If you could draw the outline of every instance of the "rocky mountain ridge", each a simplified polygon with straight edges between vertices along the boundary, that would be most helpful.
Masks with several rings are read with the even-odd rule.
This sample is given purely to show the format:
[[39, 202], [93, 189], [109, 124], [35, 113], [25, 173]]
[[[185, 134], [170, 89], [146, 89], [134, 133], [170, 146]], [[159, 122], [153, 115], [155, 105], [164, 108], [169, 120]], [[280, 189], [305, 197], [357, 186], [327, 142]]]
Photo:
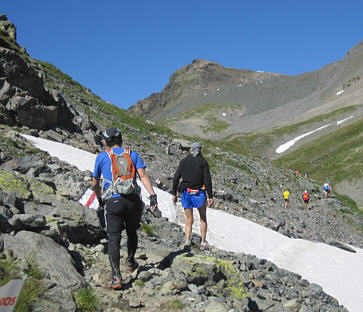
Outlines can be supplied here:
[[272, 73], [258, 72], [250, 70], [241, 70], [230, 68], [226, 68], [217, 63], [201, 59], [195, 59], [189, 64], [172, 74], [168, 83], [162, 92], [153, 94], [149, 97], [137, 103], [128, 109], [132, 112], [138, 114], [145, 118], [150, 118], [163, 119], [174, 116], [194, 107], [188, 104], [189, 101], [193, 102], [193, 98], [200, 96], [214, 90], [224, 88], [233, 85], [240, 86], [281, 76], [282, 75]]

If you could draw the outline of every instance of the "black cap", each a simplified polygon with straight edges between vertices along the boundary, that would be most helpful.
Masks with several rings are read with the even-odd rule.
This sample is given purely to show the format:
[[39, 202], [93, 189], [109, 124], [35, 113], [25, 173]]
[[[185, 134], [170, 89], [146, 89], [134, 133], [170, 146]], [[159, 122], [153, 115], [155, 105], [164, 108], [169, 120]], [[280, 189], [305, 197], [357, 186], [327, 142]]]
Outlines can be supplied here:
[[121, 136], [121, 133], [119, 129], [117, 128], [109, 128], [105, 130], [103, 134], [103, 137], [107, 140], [113, 137], [116, 137]]

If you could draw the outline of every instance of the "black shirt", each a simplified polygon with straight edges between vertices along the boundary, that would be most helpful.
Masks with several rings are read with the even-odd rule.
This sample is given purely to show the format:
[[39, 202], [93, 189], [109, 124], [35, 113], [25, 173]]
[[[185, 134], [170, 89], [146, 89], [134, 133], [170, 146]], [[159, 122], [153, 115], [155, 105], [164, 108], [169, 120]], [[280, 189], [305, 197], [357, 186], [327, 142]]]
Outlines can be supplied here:
[[207, 193], [209, 198], [213, 198], [212, 186], [212, 182], [208, 163], [206, 159], [205, 160], [201, 154], [199, 154], [195, 157], [191, 154], [182, 159], [175, 173], [173, 180], [173, 185], [172, 194], [176, 195], [180, 178], [182, 178], [183, 190], [187, 187], [194, 189], [200, 189], [205, 185]]

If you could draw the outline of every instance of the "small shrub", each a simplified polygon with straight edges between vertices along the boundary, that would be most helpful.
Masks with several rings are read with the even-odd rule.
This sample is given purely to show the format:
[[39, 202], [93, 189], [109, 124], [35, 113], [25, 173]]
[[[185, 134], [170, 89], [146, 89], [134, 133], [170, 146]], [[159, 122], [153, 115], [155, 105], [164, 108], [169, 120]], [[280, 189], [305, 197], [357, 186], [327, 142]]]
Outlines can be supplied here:
[[74, 298], [77, 308], [77, 312], [89, 312], [100, 311], [101, 307], [99, 300], [90, 287], [85, 287], [78, 290], [74, 293]]
[[154, 236], [154, 228], [152, 226], [145, 223], [141, 223], [141, 228], [148, 237], [150, 237]]
[[165, 309], [167, 311], [179, 311], [183, 310], [183, 309], [185, 305], [178, 299], [174, 299], [162, 304], [160, 306], [162, 310]]
[[38, 280], [41, 280], [43, 277], [41, 272], [38, 268], [36, 264], [32, 258], [28, 258], [27, 261], [27, 267], [25, 271], [26, 274]]
[[[28, 276], [25, 282], [14, 310], [16, 312], [27, 312], [32, 311], [34, 302], [43, 295], [44, 289], [40, 280], [42, 276], [34, 261], [27, 259], [27, 267], [25, 272]], [[13, 261], [0, 260], [0, 287], [6, 284], [11, 280], [20, 278], [21, 274], [19, 269]]]
[[32, 307], [35, 301], [42, 295], [44, 291], [40, 281], [33, 278], [30, 278], [25, 281], [23, 288], [21, 292], [15, 308], [14, 311], [17, 312], [28, 312], [32, 311]]
[[142, 287], [145, 285], [144, 281], [140, 280], [137, 280], [135, 283], [137, 286]]

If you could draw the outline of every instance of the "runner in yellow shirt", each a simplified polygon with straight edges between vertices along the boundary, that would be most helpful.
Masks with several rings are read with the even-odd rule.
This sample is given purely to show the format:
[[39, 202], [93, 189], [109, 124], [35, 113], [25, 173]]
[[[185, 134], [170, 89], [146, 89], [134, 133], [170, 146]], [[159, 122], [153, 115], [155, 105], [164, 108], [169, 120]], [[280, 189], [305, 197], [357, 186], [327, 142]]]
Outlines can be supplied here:
[[290, 198], [289, 200], [290, 191], [291, 190], [287, 189], [283, 192], [284, 202], [285, 200], [284, 208], [286, 209], [290, 207]]

